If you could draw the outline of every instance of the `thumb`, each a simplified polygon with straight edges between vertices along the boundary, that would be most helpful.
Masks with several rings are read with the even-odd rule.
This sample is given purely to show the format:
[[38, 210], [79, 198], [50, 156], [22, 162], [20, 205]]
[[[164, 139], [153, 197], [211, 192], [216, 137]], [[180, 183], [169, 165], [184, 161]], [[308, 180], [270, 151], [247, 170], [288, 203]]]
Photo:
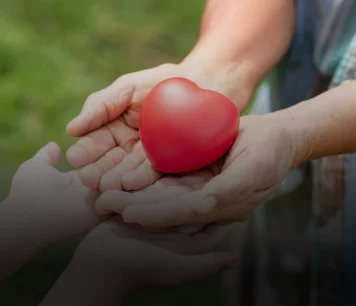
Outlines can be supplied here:
[[126, 111], [130, 104], [134, 90], [134, 86], [128, 86], [122, 82], [120, 78], [108, 87], [102, 90], [92, 94], [88, 97], [79, 115], [70, 122], [67, 127], [67, 133], [74, 137], [82, 136], [97, 129], [106, 124], [116, 119]]
[[219, 272], [226, 269], [231, 269], [237, 267], [237, 259], [232, 254], [223, 252], [213, 252], [202, 255], [184, 256], [182, 262], [183, 266], [181, 270], [182, 274], [179, 280], [181, 282], [193, 281], [198, 280]]
[[248, 184], [251, 176], [251, 169], [244, 163], [236, 165], [232, 165], [220, 174], [216, 176], [207, 183], [201, 190], [201, 196], [204, 198], [209, 198], [214, 197], [218, 203], [220, 207], [223, 207], [236, 204], [245, 197], [247, 191], [249, 186], [255, 186]]
[[60, 148], [57, 143], [53, 142], [50, 142], [39, 150], [34, 156], [31, 160], [54, 167], [57, 165], [61, 158], [61, 152]]

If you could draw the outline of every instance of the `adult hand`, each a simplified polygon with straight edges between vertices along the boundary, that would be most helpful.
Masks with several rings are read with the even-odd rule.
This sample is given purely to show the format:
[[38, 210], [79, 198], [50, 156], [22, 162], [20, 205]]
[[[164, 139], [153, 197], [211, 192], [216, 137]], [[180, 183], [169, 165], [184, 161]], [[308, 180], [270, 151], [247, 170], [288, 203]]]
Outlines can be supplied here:
[[[240, 110], [248, 103], [254, 89], [246, 85], [246, 81], [242, 81], [243, 69], [239, 67], [239, 63], [224, 65], [195, 65], [195, 61], [188, 60], [178, 65], [172, 64], [166, 64], [150, 69], [125, 75], [119, 78], [108, 87], [89, 96], [80, 114], [67, 127], [68, 134], [75, 137], [83, 136], [76, 144], [71, 147], [67, 153], [68, 161], [77, 168], [85, 167], [79, 172], [83, 183], [89, 187], [103, 191], [113, 189], [140, 189], [149, 185], [162, 175], [153, 169], [144, 152], [140, 141], [138, 129], [139, 125], [139, 117], [141, 106], [146, 96], [153, 87], [165, 79], [172, 77], [184, 77], [192, 80], [202, 87], [217, 91], [227, 96], [239, 106]], [[136, 169], [135, 172], [125, 176], [123, 174]]]
[[[161, 180], [170, 180], [170, 184], [168, 185], [159, 180], [147, 189], [133, 193], [126, 193], [119, 191], [110, 191], [102, 194], [95, 205], [97, 210], [115, 211], [121, 214], [126, 222], [139, 224], [152, 227], [159, 227], [216, 222], [244, 221], [249, 217], [259, 203], [268, 197], [283, 180], [293, 166], [296, 147], [294, 138], [280, 122], [269, 115], [262, 116], [246, 116], [241, 118], [240, 133], [229, 153], [217, 163], [211, 171], [207, 170], [179, 178], [175, 177], [165, 177]], [[185, 182], [181, 189], [177, 192], [177, 186], [183, 182]], [[200, 180], [197, 186], [197, 176]]]

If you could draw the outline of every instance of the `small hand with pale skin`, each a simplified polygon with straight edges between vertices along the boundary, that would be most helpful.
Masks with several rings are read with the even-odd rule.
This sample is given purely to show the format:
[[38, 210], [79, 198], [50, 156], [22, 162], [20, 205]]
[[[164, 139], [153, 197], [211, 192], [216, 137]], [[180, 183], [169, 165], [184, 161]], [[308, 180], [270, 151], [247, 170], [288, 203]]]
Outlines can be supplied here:
[[99, 305], [121, 305], [125, 298], [139, 289], [155, 286], [174, 286], [199, 279], [224, 270], [236, 267], [237, 261], [232, 254], [212, 250], [225, 234], [227, 229], [217, 226], [209, 226], [197, 234], [191, 235], [168, 231], [148, 230], [137, 225], [129, 225], [123, 222], [120, 216], [116, 217], [97, 226], [84, 238], [76, 250], [73, 259], [42, 302], [41, 305]]
[[236, 266], [236, 259], [233, 255], [223, 252], [210, 252], [226, 233], [226, 229], [215, 226], [209, 226], [204, 230], [194, 235], [166, 231], [162, 232], [153, 232], [136, 225], [125, 224], [119, 216], [111, 220], [101, 224], [91, 231], [81, 243], [76, 251], [76, 257], [83, 258], [92, 258], [96, 263], [101, 263], [102, 269], [110, 267], [107, 271], [114, 275], [118, 275], [133, 287], [150, 286], [154, 285], [163, 286], [177, 285], [185, 282], [199, 279], [227, 268], [232, 268]]
[[[259, 203], [266, 199], [282, 181], [293, 166], [295, 153], [294, 139], [284, 127], [271, 116], [246, 116], [241, 118], [241, 122], [239, 136], [226, 156], [210, 168], [180, 177], [172, 176], [166, 176], [147, 188], [134, 193], [125, 193], [119, 190], [104, 192], [95, 204], [97, 212], [114, 211], [123, 215], [124, 222], [135, 223], [150, 227], [160, 227], [190, 224], [202, 224], [220, 221], [229, 222], [246, 220], [253, 212]], [[164, 183], [168, 180], [169, 184]]]
[[37, 152], [35, 156], [22, 164], [16, 173], [13, 179], [10, 192], [8, 196], [2, 205], [3, 212], [11, 212], [11, 215], [19, 214], [24, 218], [23, 223], [30, 224], [33, 232], [33, 236], [37, 236], [47, 243], [53, 243], [60, 239], [89, 230], [106, 219], [95, 213], [94, 206], [94, 202], [99, 196], [99, 192], [94, 191], [83, 185], [79, 177], [78, 171], [73, 171], [65, 173], [59, 172], [55, 167], [58, 163], [61, 157], [61, 153], [60, 149], [56, 143], [49, 143]]

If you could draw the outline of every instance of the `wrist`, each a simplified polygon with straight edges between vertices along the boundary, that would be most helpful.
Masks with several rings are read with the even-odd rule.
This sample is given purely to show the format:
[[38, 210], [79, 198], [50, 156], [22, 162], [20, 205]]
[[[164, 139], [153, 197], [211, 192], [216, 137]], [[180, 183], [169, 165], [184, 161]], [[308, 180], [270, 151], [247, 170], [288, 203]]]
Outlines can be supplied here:
[[198, 80], [198, 85], [204, 88], [216, 91], [226, 96], [236, 105], [240, 112], [244, 110], [250, 101], [256, 88], [261, 80], [256, 74], [250, 66], [247, 60], [245, 60], [241, 57], [231, 58], [227, 56], [222, 52], [216, 51], [212, 48], [199, 42], [196, 46], [180, 64], [184, 71], [188, 71], [188, 75], [193, 81]]
[[105, 255], [105, 248], [101, 249], [99, 253], [95, 251], [91, 252], [90, 250], [83, 248], [78, 248], [68, 268], [69, 270], [78, 271], [86, 271], [87, 277], [90, 279], [95, 279], [99, 282], [98, 286], [103, 287], [107, 290], [110, 291], [109, 287], [113, 287], [112, 291], [116, 292], [115, 298], [122, 300], [131, 293], [136, 290], [136, 285], [129, 277], [122, 267], [117, 263], [118, 259], [115, 262], [106, 256]]
[[38, 223], [34, 221], [32, 217], [29, 217], [25, 209], [19, 209], [18, 204], [12, 196], [10, 196], [0, 204], [0, 239], [1, 243], [0, 248], [0, 260], [3, 268], [0, 274], [0, 282], [8, 277], [49, 245], [44, 234], [46, 229], [39, 230]]
[[16, 194], [10, 193], [1, 205], [1, 223], [10, 232], [18, 233], [24, 239], [35, 248], [39, 249], [43, 249], [49, 246], [55, 242], [61, 239], [49, 226], [51, 221], [36, 210], [36, 203], [31, 202], [31, 200], [19, 198]]
[[120, 271], [114, 270], [104, 262], [100, 261], [96, 258], [88, 256], [81, 256], [75, 254], [68, 266], [54, 285], [40, 305], [42, 306], [49, 305], [87, 305], [85, 306], [98, 305], [99, 301], [101, 305], [121, 305], [126, 297], [130, 293], [130, 288], [126, 286], [125, 280]]
[[311, 155], [312, 145], [310, 141], [310, 137], [312, 130], [308, 121], [307, 116], [302, 114], [299, 107], [292, 107], [287, 109], [271, 113], [267, 115], [273, 120], [279, 124], [280, 124], [281, 128], [285, 130], [287, 137], [291, 140], [288, 142], [292, 145], [291, 151], [293, 155], [292, 164], [292, 168], [294, 168], [305, 162], [309, 160]]

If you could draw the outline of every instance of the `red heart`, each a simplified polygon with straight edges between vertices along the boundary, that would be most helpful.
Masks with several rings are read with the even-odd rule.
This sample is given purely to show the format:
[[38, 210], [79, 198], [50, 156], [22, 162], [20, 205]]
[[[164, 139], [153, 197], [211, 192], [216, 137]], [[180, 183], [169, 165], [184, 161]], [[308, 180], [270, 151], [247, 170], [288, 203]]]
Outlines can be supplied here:
[[170, 78], [160, 83], [152, 89], [144, 101], [140, 115], [140, 137], [145, 151], [153, 166], [160, 171], [170, 173], [181, 173], [193, 171], [209, 165], [219, 159], [231, 146], [238, 135], [240, 116], [238, 109], [228, 98], [216, 92], [200, 88], [193, 82], [183, 78]]

